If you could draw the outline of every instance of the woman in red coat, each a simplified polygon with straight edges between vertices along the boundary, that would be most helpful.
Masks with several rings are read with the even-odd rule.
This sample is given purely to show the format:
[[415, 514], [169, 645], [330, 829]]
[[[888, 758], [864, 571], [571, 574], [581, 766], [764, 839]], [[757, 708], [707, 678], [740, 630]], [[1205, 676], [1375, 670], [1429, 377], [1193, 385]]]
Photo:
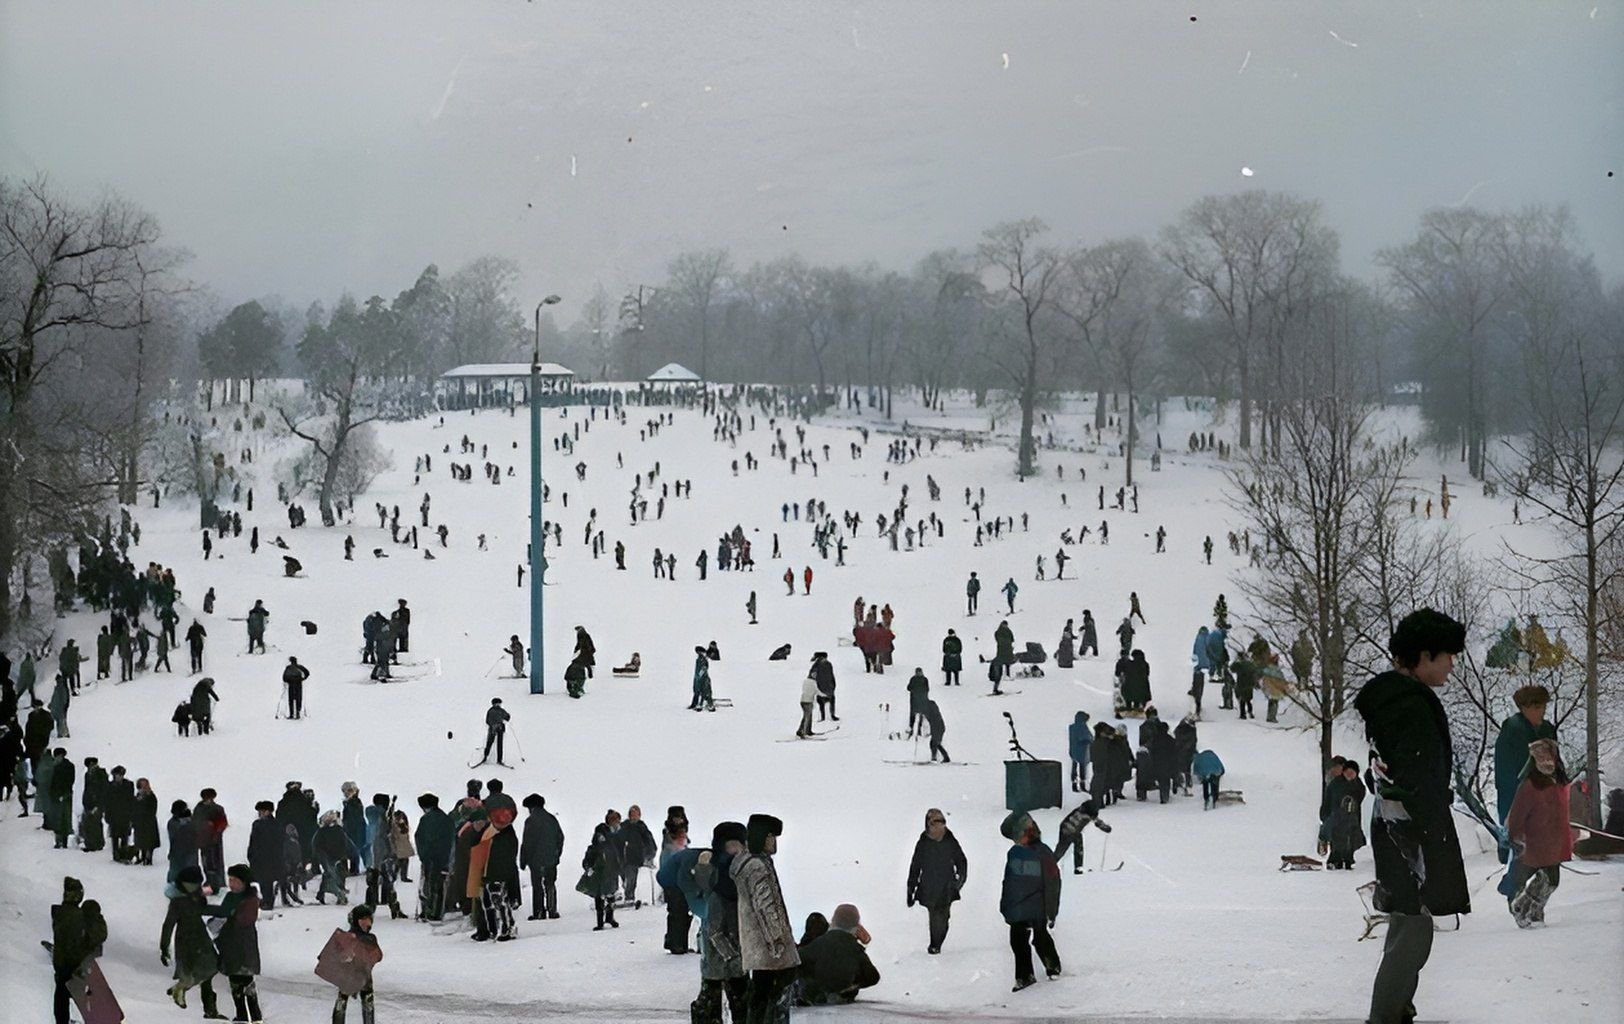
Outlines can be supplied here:
[[1517, 894], [1511, 902], [1511, 910], [1520, 928], [1543, 925], [1545, 904], [1560, 881], [1560, 865], [1572, 859], [1573, 849], [1568, 787], [1558, 780], [1561, 768], [1558, 748], [1552, 739], [1539, 739], [1528, 745], [1532, 765], [1516, 793], [1506, 823], [1508, 837], [1518, 853], [1516, 863], [1522, 877], [1517, 880]]

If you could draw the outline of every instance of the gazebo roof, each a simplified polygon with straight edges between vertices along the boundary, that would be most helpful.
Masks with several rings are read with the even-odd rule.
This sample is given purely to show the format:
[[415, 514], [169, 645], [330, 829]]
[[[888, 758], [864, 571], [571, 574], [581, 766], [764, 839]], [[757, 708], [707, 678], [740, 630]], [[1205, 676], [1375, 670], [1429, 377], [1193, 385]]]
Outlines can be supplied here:
[[646, 380], [652, 382], [698, 382], [702, 379], [697, 374], [680, 364], [674, 362], [665, 365], [648, 376]]

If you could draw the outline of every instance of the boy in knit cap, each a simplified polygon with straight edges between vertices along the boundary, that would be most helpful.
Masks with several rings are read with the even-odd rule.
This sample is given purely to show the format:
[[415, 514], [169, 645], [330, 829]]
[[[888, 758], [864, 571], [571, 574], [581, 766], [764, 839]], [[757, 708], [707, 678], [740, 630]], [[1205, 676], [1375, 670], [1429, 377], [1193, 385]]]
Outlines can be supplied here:
[[1004, 819], [1000, 832], [1013, 844], [1008, 852], [1001, 893], [1000, 910], [1010, 929], [1010, 943], [1015, 959], [1015, 983], [1012, 991], [1019, 991], [1035, 983], [1031, 952], [1034, 946], [1049, 978], [1057, 978], [1061, 972], [1061, 964], [1049, 933], [1058, 914], [1061, 885], [1061, 877], [1054, 854], [1041, 842], [1039, 827], [1027, 811], [1014, 811]]

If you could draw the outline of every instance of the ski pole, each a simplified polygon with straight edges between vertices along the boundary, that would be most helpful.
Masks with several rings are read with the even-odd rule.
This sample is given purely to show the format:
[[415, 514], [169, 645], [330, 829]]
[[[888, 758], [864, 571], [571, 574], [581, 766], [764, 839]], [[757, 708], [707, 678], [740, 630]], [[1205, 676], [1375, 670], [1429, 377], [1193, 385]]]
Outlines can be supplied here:
[[503, 654], [499, 654], [496, 659], [483, 675], [482, 678], [488, 678], [500, 662], [505, 655], [505, 651]]
[[527, 761], [522, 749], [522, 744], [519, 740], [518, 733], [514, 732], [515, 745], [519, 755], [521, 763], [526, 763]]
[[284, 681], [281, 693], [275, 709], [275, 715], [276, 719], [282, 719], [281, 709], [287, 698], [288, 692], [288, 683]]
[[1106, 833], [1106, 838], [1102, 840], [1100, 869], [1099, 870], [1103, 872], [1105, 870], [1106, 858], [1110, 833]]

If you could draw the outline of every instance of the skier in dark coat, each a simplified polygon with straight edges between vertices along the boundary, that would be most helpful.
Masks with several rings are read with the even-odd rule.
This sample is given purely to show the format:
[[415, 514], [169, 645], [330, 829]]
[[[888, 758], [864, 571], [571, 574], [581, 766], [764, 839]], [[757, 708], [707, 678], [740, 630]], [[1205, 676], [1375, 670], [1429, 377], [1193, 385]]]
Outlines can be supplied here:
[[942, 742], [945, 732], [945, 723], [939, 705], [933, 700], [926, 699], [922, 714], [929, 731], [929, 741], [931, 760], [934, 761], [939, 757], [943, 764], [950, 763], [950, 758]]
[[942, 642], [942, 670], [944, 674], [944, 685], [960, 685], [960, 673], [962, 669], [962, 641], [953, 629], [949, 629]]
[[592, 678], [595, 659], [596, 648], [593, 639], [583, 626], [576, 625], [575, 629], [576, 635], [576, 641], [574, 649], [575, 660], [582, 665], [588, 678]]
[[207, 631], [198, 621], [194, 619], [186, 632], [185, 637], [189, 650], [190, 664], [190, 671], [195, 674], [202, 671]]
[[830, 720], [837, 722], [841, 721], [836, 713], [836, 680], [834, 670], [826, 652], [818, 651], [813, 654], [810, 672], [815, 681], [818, 692], [816, 703], [818, 708], [820, 721], [824, 720], [825, 712]]
[[921, 668], [917, 667], [914, 673], [910, 678], [906, 688], [909, 697], [908, 738], [912, 738], [917, 731], [923, 731], [924, 727], [923, 713], [924, 705], [929, 699], [929, 682]]
[[1084, 874], [1084, 831], [1089, 824], [1109, 834], [1113, 829], [1098, 817], [1098, 805], [1091, 799], [1087, 799], [1063, 818], [1058, 831], [1059, 841], [1054, 851], [1057, 864], [1065, 855], [1069, 846], [1073, 856], [1074, 874]]
[[296, 657], [290, 655], [287, 666], [283, 670], [282, 679], [284, 683], [288, 717], [292, 719], [302, 718], [303, 694], [303, 687], [310, 674], [308, 668], [298, 663]]
[[413, 837], [419, 862], [420, 877], [418, 918], [438, 922], [442, 917], [445, 904], [447, 877], [450, 873], [455, 842], [455, 829], [449, 817], [439, 806], [438, 797], [433, 794], [423, 794], [417, 799], [421, 812]]
[[906, 902], [909, 907], [919, 904], [925, 906], [929, 914], [929, 941], [927, 952], [933, 955], [939, 953], [949, 929], [952, 903], [958, 900], [967, 877], [967, 860], [956, 838], [946, 825], [945, 816], [939, 809], [931, 808], [926, 813], [924, 830], [916, 842], [908, 873]]
[[165, 894], [169, 901], [168, 910], [160, 935], [160, 959], [164, 966], [170, 966], [172, 942], [175, 983], [167, 992], [178, 1007], [186, 1008], [185, 992], [195, 986], [200, 986], [205, 1017], [218, 1017], [217, 997], [212, 986], [212, 980], [219, 968], [218, 954], [203, 917], [209, 906], [203, 890], [204, 880], [202, 870], [194, 865], [181, 869], [173, 881], [166, 887]]
[[564, 834], [556, 817], [546, 809], [544, 797], [532, 793], [524, 799], [523, 806], [527, 810], [520, 847], [520, 869], [529, 871], [532, 884], [532, 908], [530, 920], [557, 919], [557, 871], [564, 844]]
[[1369, 1019], [1372, 1024], [1398, 1024], [1415, 1016], [1413, 1001], [1419, 974], [1431, 951], [1434, 916], [1470, 913], [1471, 906], [1460, 846], [1452, 814], [1453, 757], [1447, 715], [1435, 691], [1447, 684], [1455, 656], [1465, 648], [1465, 627], [1432, 609], [1421, 609], [1401, 619], [1388, 645], [1395, 669], [1373, 677], [1358, 693], [1353, 704], [1363, 718], [1377, 761], [1373, 766], [1378, 800], [1370, 829], [1377, 884], [1373, 906], [1389, 916], [1382, 961], [1374, 981]]
[[497, 763], [506, 764], [503, 749], [506, 725], [512, 716], [502, 706], [501, 698], [492, 698], [490, 706], [487, 710], [485, 717], [487, 732], [482, 764], [489, 761], [492, 747], [495, 746]]

